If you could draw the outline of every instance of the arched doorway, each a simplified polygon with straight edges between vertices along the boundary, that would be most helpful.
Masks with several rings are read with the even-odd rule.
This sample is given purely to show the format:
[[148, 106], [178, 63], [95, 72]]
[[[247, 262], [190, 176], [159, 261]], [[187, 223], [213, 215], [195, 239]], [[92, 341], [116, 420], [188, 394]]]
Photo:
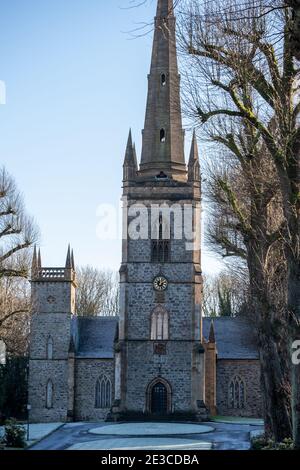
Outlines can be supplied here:
[[153, 414], [157, 414], [162, 415], [167, 413], [168, 409], [168, 395], [167, 390], [164, 384], [160, 382], [158, 382], [153, 386], [151, 396], [151, 411]]
[[167, 381], [162, 378], [155, 378], [149, 385], [147, 391], [147, 410], [151, 413], [157, 415], [165, 415], [171, 413], [172, 405], [171, 389], [170, 385]]

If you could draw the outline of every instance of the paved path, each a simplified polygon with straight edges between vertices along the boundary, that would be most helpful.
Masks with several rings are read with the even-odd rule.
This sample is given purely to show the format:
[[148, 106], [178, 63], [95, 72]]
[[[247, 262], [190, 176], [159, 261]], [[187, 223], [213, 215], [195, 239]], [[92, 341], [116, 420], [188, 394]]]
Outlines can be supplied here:
[[[143, 436], [142, 434], [132, 437], [132, 435], [111, 435], [113, 424], [107, 423], [70, 423], [65, 425], [61, 428], [32, 447], [31, 450], [65, 450], [69, 449], [96, 450], [128, 449], [175, 450], [203, 449], [226, 450], [248, 450], [250, 447], [250, 431], [261, 430], [262, 426], [256, 426], [244, 424], [229, 424], [209, 422], [198, 425], [200, 430], [202, 424], [213, 428], [213, 431], [203, 434], [187, 434], [182, 430], [182, 434], [173, 436], [171, 431], [175, 423], [163, 423], [166, 428], [166, 434], [157, 437], [151, 436]], [[89, 432], [96, 428], [103, 428], [103, 434], [95, 436]], [[131, 423], [130, 426], [137, 426], [141, 423]], [[191, 424], [180, 424], [184, 426], [191, 426]], [[120, 426], [119, 423], [114, 426]]]
[[81, 443], [72, 446], [67, 450], [146, 450], [163, 450], [161, 451], [170, 450], [212, 450], [212, 444], [213, 443], [181, 438], [152, 438], [146, 437], [134, 438], [113, 438]]

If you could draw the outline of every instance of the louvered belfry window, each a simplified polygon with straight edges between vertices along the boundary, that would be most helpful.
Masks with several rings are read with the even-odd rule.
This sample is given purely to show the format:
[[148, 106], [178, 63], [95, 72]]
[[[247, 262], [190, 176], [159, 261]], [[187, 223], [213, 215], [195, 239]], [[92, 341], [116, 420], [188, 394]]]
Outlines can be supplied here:
[[163, 228], [163, 219], [162, 214], [159, 215], [158, 226], [158, 238], [154, 240], [152, 240], [152, 262], [161, 263], [166, 263], [170, 261], [170, 240], [166, 239], [164, 239]]

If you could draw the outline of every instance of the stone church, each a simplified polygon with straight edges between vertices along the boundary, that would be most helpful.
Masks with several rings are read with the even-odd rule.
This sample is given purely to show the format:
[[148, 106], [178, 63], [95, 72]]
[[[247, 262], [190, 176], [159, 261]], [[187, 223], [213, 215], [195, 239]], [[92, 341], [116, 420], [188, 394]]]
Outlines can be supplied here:
[[[148, 95], [144, 128], [142, 135], [142, 152], [139, 166], [131, 134], [128, 139], [123, 168], [123, 225], [122, 258], [120, 272], [120, 305], [118, 317], [76, 317], [76, 276], [73, 252], [68, 250], [65, 268], [43, 268], [40, 253], [34, 252], [32, 267], [32, 295], [33, 309], [31, 323], [29, 389], [30, 418], [32, 422], [79, 420], [126, 420], [162, 418], [184, 420], [203, 420], [212, 414], [260, 417], [262, 410], [258, 353], [251, 326], [238, 318], [202, 318], [201, 219], [201, 178], [197, 141], [194, 133], [188, 165], [185, 161], [184, 142], [180, 102], [180, 77], [178, 71], [175, 32], [175, 19], [172, 0], [158, 0], [150, 74], [148, 78]], [[139, 232], [131, 229], [139, 213]]]

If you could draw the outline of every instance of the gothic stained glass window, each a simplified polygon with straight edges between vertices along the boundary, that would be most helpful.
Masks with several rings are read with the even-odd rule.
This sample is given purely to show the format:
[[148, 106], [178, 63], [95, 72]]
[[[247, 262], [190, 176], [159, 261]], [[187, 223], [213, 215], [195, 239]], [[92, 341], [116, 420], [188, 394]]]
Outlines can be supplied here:
[[232, 408], [234, 408], [234, 383], [232, 382], [230, 383], [229, 394], [229, 406]]
[[229, 407], [232, 408], [237, 409], [241, 409], [245, 408], [246, 404], [245, 393], [245, 384], [242, 378], [238, 376], [235, 376], [231, 381], [229, 385]]
[[95, 396], [95, 408], [109, 408], [111, 407], [112, 397], [112, 387], [111, 382], [106, 376], [102, 376], [104, 377], [99, 378], [96, 383]]
[[241, 381], [240, 384], [240, 394], [239, 398], [240, 402], [240, 408], [245, 408], [245, 386], [243, 381]]

